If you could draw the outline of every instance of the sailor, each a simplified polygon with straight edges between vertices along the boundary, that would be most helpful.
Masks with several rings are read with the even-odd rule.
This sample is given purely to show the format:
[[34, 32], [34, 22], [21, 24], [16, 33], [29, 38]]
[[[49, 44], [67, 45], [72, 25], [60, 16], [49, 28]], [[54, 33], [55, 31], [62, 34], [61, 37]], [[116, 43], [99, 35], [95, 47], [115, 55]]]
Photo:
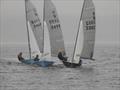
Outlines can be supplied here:
[[22, 57], [22, 53], [21, 51], [18, 55], [18, 59], [19, 61], [23, 61], [25, 59]]
[[78, 64], [69, 62], [67, 62], [68, 57], [64, 56], [65, 54], [65, 53], [64, 49], [60, 49], [58, 55], [58, 57], [63, 63], [66, 67], [71, 67], [75, 68], [75, 67], [83, 65], [82, 64], [82, 60], [80, 60]]
[[39, 56], [38, 53], [34, 59], [34, 61], [39, 61], [40, 59], [39, 60]]
[[58, 53], [58, 58], [63, 61], [67, 61], [67, 57], [63, 55], [65, 55], [64, 49], [60, 49]]

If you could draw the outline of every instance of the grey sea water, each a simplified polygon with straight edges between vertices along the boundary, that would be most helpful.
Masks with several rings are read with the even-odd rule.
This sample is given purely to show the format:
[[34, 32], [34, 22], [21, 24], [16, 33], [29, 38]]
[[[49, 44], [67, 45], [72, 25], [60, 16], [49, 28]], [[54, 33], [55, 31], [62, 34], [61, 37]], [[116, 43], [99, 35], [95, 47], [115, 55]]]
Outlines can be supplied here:
[[[3, 46], [1, 47], [0, 64], [0, 90], [119, 90], [120, 88], [120, 47], [112, 46], [101, 46], [95, 47], [95, 51], [94, 58], [97, 59], [93, 62], [94, 61], [84, 60], [83, 62], [83, 66], [78, 68], [65, 68], [59, 60], [56, 61], [57, 64], [52, 67], [46, 68], [39, 67], [35, 66], [31, 66], [20, 63], [17, 59], [16, 56], [20, 50], [24, 52], [24, 57], [27, 56], [26, 48], [24, 47], [7, 46]], [[70, 49], [70, 48], [71, 47], [67, 48]]]

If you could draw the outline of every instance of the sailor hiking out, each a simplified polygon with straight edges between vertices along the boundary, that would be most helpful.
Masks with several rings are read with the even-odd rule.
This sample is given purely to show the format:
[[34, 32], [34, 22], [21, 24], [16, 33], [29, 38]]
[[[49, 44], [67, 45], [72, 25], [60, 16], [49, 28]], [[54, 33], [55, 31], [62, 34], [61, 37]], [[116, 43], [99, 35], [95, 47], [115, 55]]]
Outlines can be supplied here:
[[58, 57], [63, 63], [66, 67], [74, 67], [72, 68], [79, 66], [83, 65], [82, 64], [82, 60], [80, 60], [78, 64], [69, 62], [67, 62], [68, 58], [68, 57], [65, 56], [65, 52], [64, 49], [60, 49], [58, 53]]
[[38, 53], [34, 59], [34, 61], [39, 61], [40, 59], [39, 60], [39, 56]]
[[21, 51], [18, 55], [18, 59], [19, 61], [23, 61], [25, 59], [22, 57], [22, 53]]

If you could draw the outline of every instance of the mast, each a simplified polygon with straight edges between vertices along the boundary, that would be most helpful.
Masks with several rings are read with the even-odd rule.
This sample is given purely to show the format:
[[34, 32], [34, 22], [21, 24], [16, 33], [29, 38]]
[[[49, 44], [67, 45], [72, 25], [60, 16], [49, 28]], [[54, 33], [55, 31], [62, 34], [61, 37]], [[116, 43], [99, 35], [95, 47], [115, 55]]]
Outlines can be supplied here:
[[82, 10], [79, 22], [78, 27], [77, 34], [74, 47], [73, 55], [72, 60], [72, 64], [73, 62], [74, 56], [75, 54], [76, 46], [78, 38], [80, 26], [81, 18], [82, 20], [83, 11], [85, 3], [86, 0], [84, 0]]
[[28, 43], [29, 55], [30, 60], [31, 58], [31, 51], [30, 38], [29, 31], [27, 18], [27, 13], [26, 9], [27, 11], [26, 6], [26, 1], [28, 0], [25, 0], [25, 9], [26, 21], [27, 33], [28, 39]]
[[44, 28], [45, 14], [45, 0], [43, 0], [43, 54], [44, 52], [44, 31], [45, 33]]

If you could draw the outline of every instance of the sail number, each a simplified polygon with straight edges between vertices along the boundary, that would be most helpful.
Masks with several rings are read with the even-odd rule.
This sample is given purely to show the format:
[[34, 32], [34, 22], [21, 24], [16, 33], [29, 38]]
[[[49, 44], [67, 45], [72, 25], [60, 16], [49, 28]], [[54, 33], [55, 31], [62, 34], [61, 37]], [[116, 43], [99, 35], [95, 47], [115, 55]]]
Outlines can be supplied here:
[[39, 27], [37, 26], [41, 26], [41, 21], [40, 23], [39, 19], [35, 19], [37, 20], [32, 20], [31, 23], [33, 24], [34, 28]]
[[95, 30], [95, 20], [90, 20], [92, 21], [86, 21], [86, 30]]
[[51, 19], [53, 20], [49, 20], [49, 24], [50, 24], [52, 30], [60, 28], [60, 24], [58, 19]]

